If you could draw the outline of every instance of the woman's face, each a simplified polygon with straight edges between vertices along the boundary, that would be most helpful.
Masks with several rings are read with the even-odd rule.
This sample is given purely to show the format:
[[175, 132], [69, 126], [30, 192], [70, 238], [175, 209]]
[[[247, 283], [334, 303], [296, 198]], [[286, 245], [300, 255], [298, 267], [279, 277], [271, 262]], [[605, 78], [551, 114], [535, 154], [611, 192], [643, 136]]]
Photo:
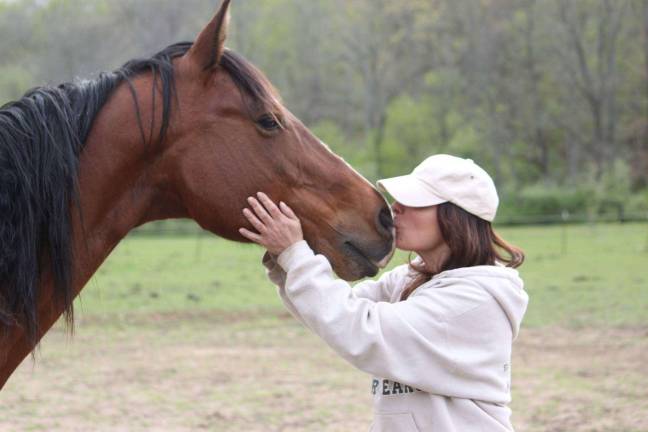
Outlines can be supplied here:
[[394, 220], [394, 224], [396, 231], [396, 248], [407, 251], [413, 251], [421, 255], [425, 255], [440, 249], [445, 245], [439, 226], [437, 216], [437, 206], [418, 208], [405, 206], [397, 202], [392, 205]]

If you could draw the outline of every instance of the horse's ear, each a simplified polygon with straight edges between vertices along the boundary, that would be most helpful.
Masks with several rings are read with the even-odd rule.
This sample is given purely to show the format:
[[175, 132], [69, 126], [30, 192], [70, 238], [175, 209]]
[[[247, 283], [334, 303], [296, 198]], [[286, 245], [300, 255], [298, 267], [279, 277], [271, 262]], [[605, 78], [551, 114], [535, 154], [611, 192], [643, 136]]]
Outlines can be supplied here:
[[229, 20], [229, 8], [231, 0], [223, 0], [219, 10], [207, 26], [201, 31], [188, 54], [199, 65], [205, 70], [208, 70], [219, 64], [221, 58], [224, 52]]

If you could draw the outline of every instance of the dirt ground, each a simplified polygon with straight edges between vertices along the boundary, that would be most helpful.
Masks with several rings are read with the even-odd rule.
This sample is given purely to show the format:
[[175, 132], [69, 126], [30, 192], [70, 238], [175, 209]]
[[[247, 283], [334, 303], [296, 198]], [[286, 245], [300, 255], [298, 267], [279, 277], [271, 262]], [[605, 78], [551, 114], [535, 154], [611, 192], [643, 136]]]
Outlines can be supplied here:
[[[70, 339], [61, 328], [55, 328], [45, 337], [35, 364], [28, 358], [15, 373], [0, 394], [0, 431], [287, 431], [366, 431], [371, 419], [370, 377], [346, 364], [316, 338], [287, 317], [252, 318], [195, 316], [190, 317], [158, 316], [143, 322], [83, 322], [79, 323], [74, 337]], [[604, 329], [580, 329], [544, 328], [523, 330], [514, 348], [513, 373], [513, 420], [518, 432], [648, 431], [648, 328]]]

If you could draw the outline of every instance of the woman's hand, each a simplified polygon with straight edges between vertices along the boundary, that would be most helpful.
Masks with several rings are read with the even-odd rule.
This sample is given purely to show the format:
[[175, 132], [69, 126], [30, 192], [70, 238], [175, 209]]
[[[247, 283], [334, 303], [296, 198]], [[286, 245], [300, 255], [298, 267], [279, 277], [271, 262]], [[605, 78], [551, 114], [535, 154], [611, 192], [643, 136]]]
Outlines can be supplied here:
[[257, 234], [244, 228], [239, 229], [240, 234], [252, 241], [266, 248], [270, 254], [277, 256], [281, 254], [287, 248], [303, 239], [303, 234], [300, 221], [289, 206], [282, 202], [277, 206], [268, 196], [261, 192], [257, 193], [258, 200], [254, 197], [249, 197], [248, 202], [254, 212], [247, 208], [243, 209], [243, 214], [258, 232]]

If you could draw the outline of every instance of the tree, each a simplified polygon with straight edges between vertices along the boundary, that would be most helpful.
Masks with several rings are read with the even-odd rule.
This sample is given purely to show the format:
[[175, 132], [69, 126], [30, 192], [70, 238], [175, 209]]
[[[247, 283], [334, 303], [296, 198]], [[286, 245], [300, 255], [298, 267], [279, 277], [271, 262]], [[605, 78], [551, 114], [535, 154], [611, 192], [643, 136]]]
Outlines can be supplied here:
[[432, 57], [429, 44], [423, 43], [420, 39], [418, 15], [429, 12], [424, 2], [394, 2], [386, 0], [354, 0], [337, 2], [342, 20], [339, 29], [345, 49], [342, 55], [353, 72], [362, 89], [362, 107], [365, 137], [372, 150], [376, 177], [381, 177], [383, 173], [383, 163], [382, 146], [387, 118], [387, 108], [392, 101], [401, 94], [414, 82], [419, 81], [431, 67]]
[[[589, 114], [589, 123], [586, 128], [577, 123], [575, 128], [563, 123], [563, 127], [570, 127], [573, 136], [578, 138], [590, 155], [595, 165], [595, 175], [598, 180], [609, 167], [615, 158], [612, 150], [616, 147], [618, 122], [617, 89], [619, 78], [617, 51], [618, 38], [623, 24], [623, 19], [628, 9], [628, 0], [600, 0], [576, 3], [564, 1], [558, 1], [558, 18], [563, 26], [563, 42], [558, 47], [561, 63], [570, 78], [572, 88], [578, 104], [572, 108], [579, 111], [584, 107]], [[584, 136], [580, 131], [585, 131], [590, 137]]]

